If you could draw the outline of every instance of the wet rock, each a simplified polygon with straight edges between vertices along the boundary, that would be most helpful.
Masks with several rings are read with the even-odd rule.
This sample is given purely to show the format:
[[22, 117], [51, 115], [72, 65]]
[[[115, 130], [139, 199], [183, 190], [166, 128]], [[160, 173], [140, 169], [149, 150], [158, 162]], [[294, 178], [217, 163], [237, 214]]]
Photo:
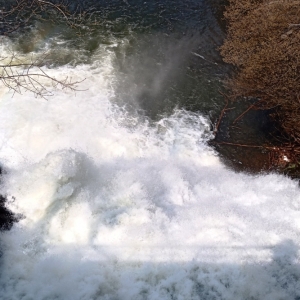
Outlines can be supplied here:
[[[0, 230], [8, 230], [12, 228], [13, 222], [17, 221], [16, 215], [15, 217], [14, 214], [5, 207], [5, 203], [6, 199], [3, 195], [0, 195]], [[2, 170], [0, 167], [0, 174], [2, 174]]]
[[5, 206], [5, 202], [6, 198], [1, 195], [0, 196], [0, 230], [8, 230], [12, 227], [13, 223], [15, 220], [14, 216]]

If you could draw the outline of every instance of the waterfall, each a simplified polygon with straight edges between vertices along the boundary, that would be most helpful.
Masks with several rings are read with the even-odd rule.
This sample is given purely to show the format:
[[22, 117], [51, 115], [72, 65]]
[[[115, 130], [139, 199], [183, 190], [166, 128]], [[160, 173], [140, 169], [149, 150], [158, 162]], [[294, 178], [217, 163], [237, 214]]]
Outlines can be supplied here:
[[[15, 94], [1, 86], [0, 114], [0, 161], [6, 172], [2, 177], [0, 194], [7, 196], [6, 206], [19, 218], [10, 231], [0, 231], [0, 298], [4, 300], [19, 299], [59, 299], [63, 300], [96, 299], [106, 300], [117, 299], [206, 299], [300, 299], [299, 264], [300, 198], [298, 182], [277, 174], [256, 174], [237, 173], [224, 166], [217, 153], [206, 143], [213, 138], [212, 126], [206, 111], [190, 110], [174, 100], [189, 94], [169, 92], [164, 97], [165, 105], [148, 114], [140, 98], [146, 88], [149, 93], [146, 101], [155, 101], [169, 86], [168, 79], [174, 75], [171, 59], [151, 60], [151, 53], [143, 54], [145, 42], [134, 43], [127, 37], [114, 37], [87, 55], [82, 49], [73, 49], [65, 40], [51, 36], [42, 41], [34, 53], [38, 54], [48, 47], [50, 59], [58, 61], [60, 56], [72, 55], [73, 63], [47, 64], [43, 67], [48, 74], [59, 79], [67, 77], [79, 82], [76, 92], [68, 90], [57, 90], [46, 81], [41, 82], [54, 94], [46, 99], [35, 98], [31, 93]], [[190, 59], [198, 59], [181, 45], [197, 46], [192, 42], [180, 43], [175, 39], [165, 43], [151, 35], [151, 40], [164, 45], [164, 49], [171, 49], [173, 44]], [[183, 59], [174, 71], [188, 67]], [[3, 45], [2, 53], [14, 45], [8, 42]], [[137, 47], [140, 52], [133, 53], [130, 43]], [[53, 51], [65, 46], [65, 53]], [[177, 85], [177, 78], [172, 81], [172, 89]], [[198, 101], [205, 107], [200, 94]], [[149, 77], [153, 82], [147, 86]]]

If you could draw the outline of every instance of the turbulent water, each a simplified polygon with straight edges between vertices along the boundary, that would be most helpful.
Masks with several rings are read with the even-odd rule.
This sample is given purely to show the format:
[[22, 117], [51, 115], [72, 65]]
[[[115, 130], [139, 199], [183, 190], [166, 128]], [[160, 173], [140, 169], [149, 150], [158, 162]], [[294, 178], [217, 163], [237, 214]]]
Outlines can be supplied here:
[[[79, 82], [78, 91], [57, 90], [46, 80], [41, 82], [54, 94], [46, 100], [34, 97], [31, 93], [15, 94], [1, 86], [0, 117], [0, 162], [7, 173], [2, 177], [1, 194], [7, 195], [7, 207], [21, 218], [9, 231], [0, 233], [2, 255], [0, 259], [0, 300], [81, 299], [123, 299], [205, 299], [245, 299], [300, 300], [300, 236], [300, 196], [297, 182], [276, 174], [249, 175], [234, 172], [223, 165], [217, 153], [206, 144], [213, 136], [209, 115], [216, 105], [220, 63], [214, 53], [207, 50], [209, 32], [213, 32], [203, 19], [205, 27], [200, 35], [194, 35], [197, 17], [193, 14], [189, 19], [190, 33], [179, 21], [170, 32], [162, 25], [142, 17], [145, 22], [125, 19], [129, 25], [121, 30], [98, 31], [84, 40], [77, 40], [64, 29], [60, 31], [39, 23], [28, 35], [34, 37], [24, 50], [25, 35], [14, 41], [2, 40], [1, 56], [9, 56], [9, 49], [14, 49], [25, 61], [47, 49], [49, 53], [44, 69], [50, 75], [60, 79], [67, 77]], [[178, 3], [177, 12], [185, 12], [190, 7]], [[116, 26], [107, 16], [105, 26]], [[200, 14], [203, 3], [195, 1]], [[142, 29], [133, 27], [134, 22], [146, 28]]]

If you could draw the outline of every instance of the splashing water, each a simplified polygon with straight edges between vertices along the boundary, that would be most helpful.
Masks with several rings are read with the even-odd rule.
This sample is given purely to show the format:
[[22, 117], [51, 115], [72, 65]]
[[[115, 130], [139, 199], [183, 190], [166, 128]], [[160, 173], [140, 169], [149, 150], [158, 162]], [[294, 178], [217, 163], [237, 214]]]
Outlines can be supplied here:
[[256, 175], [239, 174], [225, 168], [214, 151], [205, 143], [213, 136], [206, 116], [177, 108], [171, 114], [152, 121], [138, 114], [131, 113], [115, 104], [117, 82], [122, 74], [117, 74], [114, 63], [115, 53], [107, 46], [94, 54], [93, 63], [74, 67], [64, 66], [46, 70], [51, 75], [61, 79], [67, 75], [76, 80], [86, 79], [80, 85], [81, 92], [53, 91], [54, 96], [45, 101], [28, 94], [11, 96], [11, 92], [1, 89], [2, 97], [0, 104], [0, 160], [7, 171], [0, 191], [7, 196], [7, 207], [23, 217], [10, 231], [0, 233], [2, 253], [0, 259], [0, 298], [5, 300], [18, 299], [193, 299], [300, 299], [299, 239], [300, 225], [300, 196], [297, 182], [276, 174]]

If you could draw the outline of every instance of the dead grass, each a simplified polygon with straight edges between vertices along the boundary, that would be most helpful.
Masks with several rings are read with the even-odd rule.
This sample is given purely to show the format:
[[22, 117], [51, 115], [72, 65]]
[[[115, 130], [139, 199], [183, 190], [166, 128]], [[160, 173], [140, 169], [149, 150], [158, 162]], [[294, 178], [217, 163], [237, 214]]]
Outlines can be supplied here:
[[300, 148], [300, 0], [229, 0], [229, 5], [224, 13], [228, 26], [228, 36], [220, 50], [225, 62], [232, 64], [237, 68], [236, 75], [226, 83], [230, 91], [231, 99], [235, 100], [241, 97], [254, 97], [260, 99], [254, 109], [266, 109], [277, 108], [274, 116], [282, 131], [282, 135], [289, 140], [284, 142], [293, 148]]

